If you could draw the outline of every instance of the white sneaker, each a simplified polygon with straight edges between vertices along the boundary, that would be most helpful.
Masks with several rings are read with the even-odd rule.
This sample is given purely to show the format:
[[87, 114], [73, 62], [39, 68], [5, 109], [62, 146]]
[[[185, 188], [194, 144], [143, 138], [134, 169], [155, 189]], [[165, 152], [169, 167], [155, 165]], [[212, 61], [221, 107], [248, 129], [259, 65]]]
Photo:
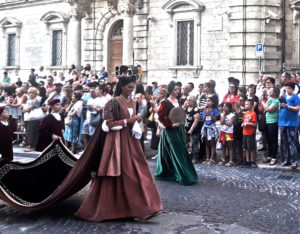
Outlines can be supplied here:
[[157, 154], [150, 159], [152, 160], [156, 160], [158, 156], [158, 154]]

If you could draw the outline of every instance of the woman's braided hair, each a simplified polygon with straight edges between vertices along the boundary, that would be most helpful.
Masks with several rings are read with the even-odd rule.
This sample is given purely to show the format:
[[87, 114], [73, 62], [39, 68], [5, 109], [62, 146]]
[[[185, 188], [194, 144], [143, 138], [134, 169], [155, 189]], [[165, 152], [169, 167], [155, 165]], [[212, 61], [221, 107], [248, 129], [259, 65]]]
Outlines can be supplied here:
[[114, 95], [115, 97], [120, 96], [120, 95], [122, 92], [122, 87], [132, 82], [136, 83], [136, 77], [134, 76], [121, 76], [119, 77], [118, 78], [118, 84], [117, 82], [116, 89]]

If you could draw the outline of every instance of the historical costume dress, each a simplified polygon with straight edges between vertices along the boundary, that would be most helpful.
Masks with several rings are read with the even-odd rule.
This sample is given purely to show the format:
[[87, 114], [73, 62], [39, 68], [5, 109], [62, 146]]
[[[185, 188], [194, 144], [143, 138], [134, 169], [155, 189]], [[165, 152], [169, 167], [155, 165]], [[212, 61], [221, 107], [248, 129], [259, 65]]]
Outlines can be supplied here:
[[[13, 159], [13, 148], [12, 144], [13, 138], [13, 129], [11, 125], [10, 125], [8, 121], [0, 121], [0, 149], [1, 159], [4, 159], [8, 161], [12, 161]], [[0, 116], [3, 111], [1, 111], [3, 109], [2, 107], [0, 111]]]
[[62, 138], [63, 139], [62, 131], [64, 128], [64, 120], [60, 114], [58, 113], [51, 113], [44, 117], [38, 129], [39, 137], [38, 142], [36, 147], [36, 151], [42, 151], [49, 145], [50, 145], [53, 140], [52, 137], [53, 134], [58, 136]]
[[181, 184], [186, 185], [191, 185], [197, 181], [197, 174], [195, 170], [194, 166], [189, 156], [186, 146], [186, 138], [185, 134], [184, 125], [180, 125], [179, 127], [172, 127], [172, 123], [169, 119], [168, 116], [170, 112], [175, 106], [167, 99], [161, 102], [159, 110], [158, 109], [159, 120], [165, 127], [162, 132], [158, 149], [158, 155], [157, 166], [155, 174], [155, 178], [172, 181], [176, 181]]
[[[159, 194], [145, 158], [139, 141], [132, 136], [132, 130], [133, 124], [130, 124], [128, 120], [136, 114], [136, 103], [132, 100], [129, 102], [121, 96], [114, 99], [117, 100], [119, 111], [119, 120], [115, 120], [112, 105], [117, 103], [113, 100], [109, 101], [106, 106], [104, 112], [104, 117], [110, 130], [113, 126], [125, 126], [120, 131], [109, 131], [106, 136], [100, 163], [97, 174], [93, 180], [88, 194], [80, 208], [75, 215], [82, 219], [92, 221], [98, 221], [129, 217], [148, 217], [162, 210]], [[127, 119], [127, 127], [124, 125], [124, 119]]]

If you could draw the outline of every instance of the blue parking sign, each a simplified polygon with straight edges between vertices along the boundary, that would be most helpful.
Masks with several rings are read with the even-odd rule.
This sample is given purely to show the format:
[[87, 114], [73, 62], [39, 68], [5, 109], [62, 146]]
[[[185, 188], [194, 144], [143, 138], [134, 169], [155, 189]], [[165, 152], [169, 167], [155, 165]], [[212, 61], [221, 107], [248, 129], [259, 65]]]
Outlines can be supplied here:
[[256, 57], [262, 58], [264, 54], [263, 48], [263, 44], [261, 43], [257, 43], [256, 46]]
[[263, 52], [263, 44], [261, 43], [257, 43], [256, 46], [256, 52]]

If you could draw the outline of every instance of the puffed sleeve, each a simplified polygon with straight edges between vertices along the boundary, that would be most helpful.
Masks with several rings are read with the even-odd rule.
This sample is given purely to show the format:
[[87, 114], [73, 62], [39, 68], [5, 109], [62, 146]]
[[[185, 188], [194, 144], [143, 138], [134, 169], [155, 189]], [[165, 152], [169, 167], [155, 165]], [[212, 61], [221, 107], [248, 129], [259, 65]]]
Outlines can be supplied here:
[[172, 126], [172, 122], [169, 120], [168, 115], [168, 103], [166, 101], [162, 101], [164, 102], [161, 102], [160, 107], [158, 111], [159, 121], [167, 128], [171, 128]]
[[122, 125], [120, 126], [124, 126], [124, 120], [120, 120], [114, 121], [114, 117], [112, 109], [112, 100], [111, 100], [105, 105], [104, 112], [104, 118], [107, 122], [107, 125], [109, 128], [110, 129], [115, 126]]

